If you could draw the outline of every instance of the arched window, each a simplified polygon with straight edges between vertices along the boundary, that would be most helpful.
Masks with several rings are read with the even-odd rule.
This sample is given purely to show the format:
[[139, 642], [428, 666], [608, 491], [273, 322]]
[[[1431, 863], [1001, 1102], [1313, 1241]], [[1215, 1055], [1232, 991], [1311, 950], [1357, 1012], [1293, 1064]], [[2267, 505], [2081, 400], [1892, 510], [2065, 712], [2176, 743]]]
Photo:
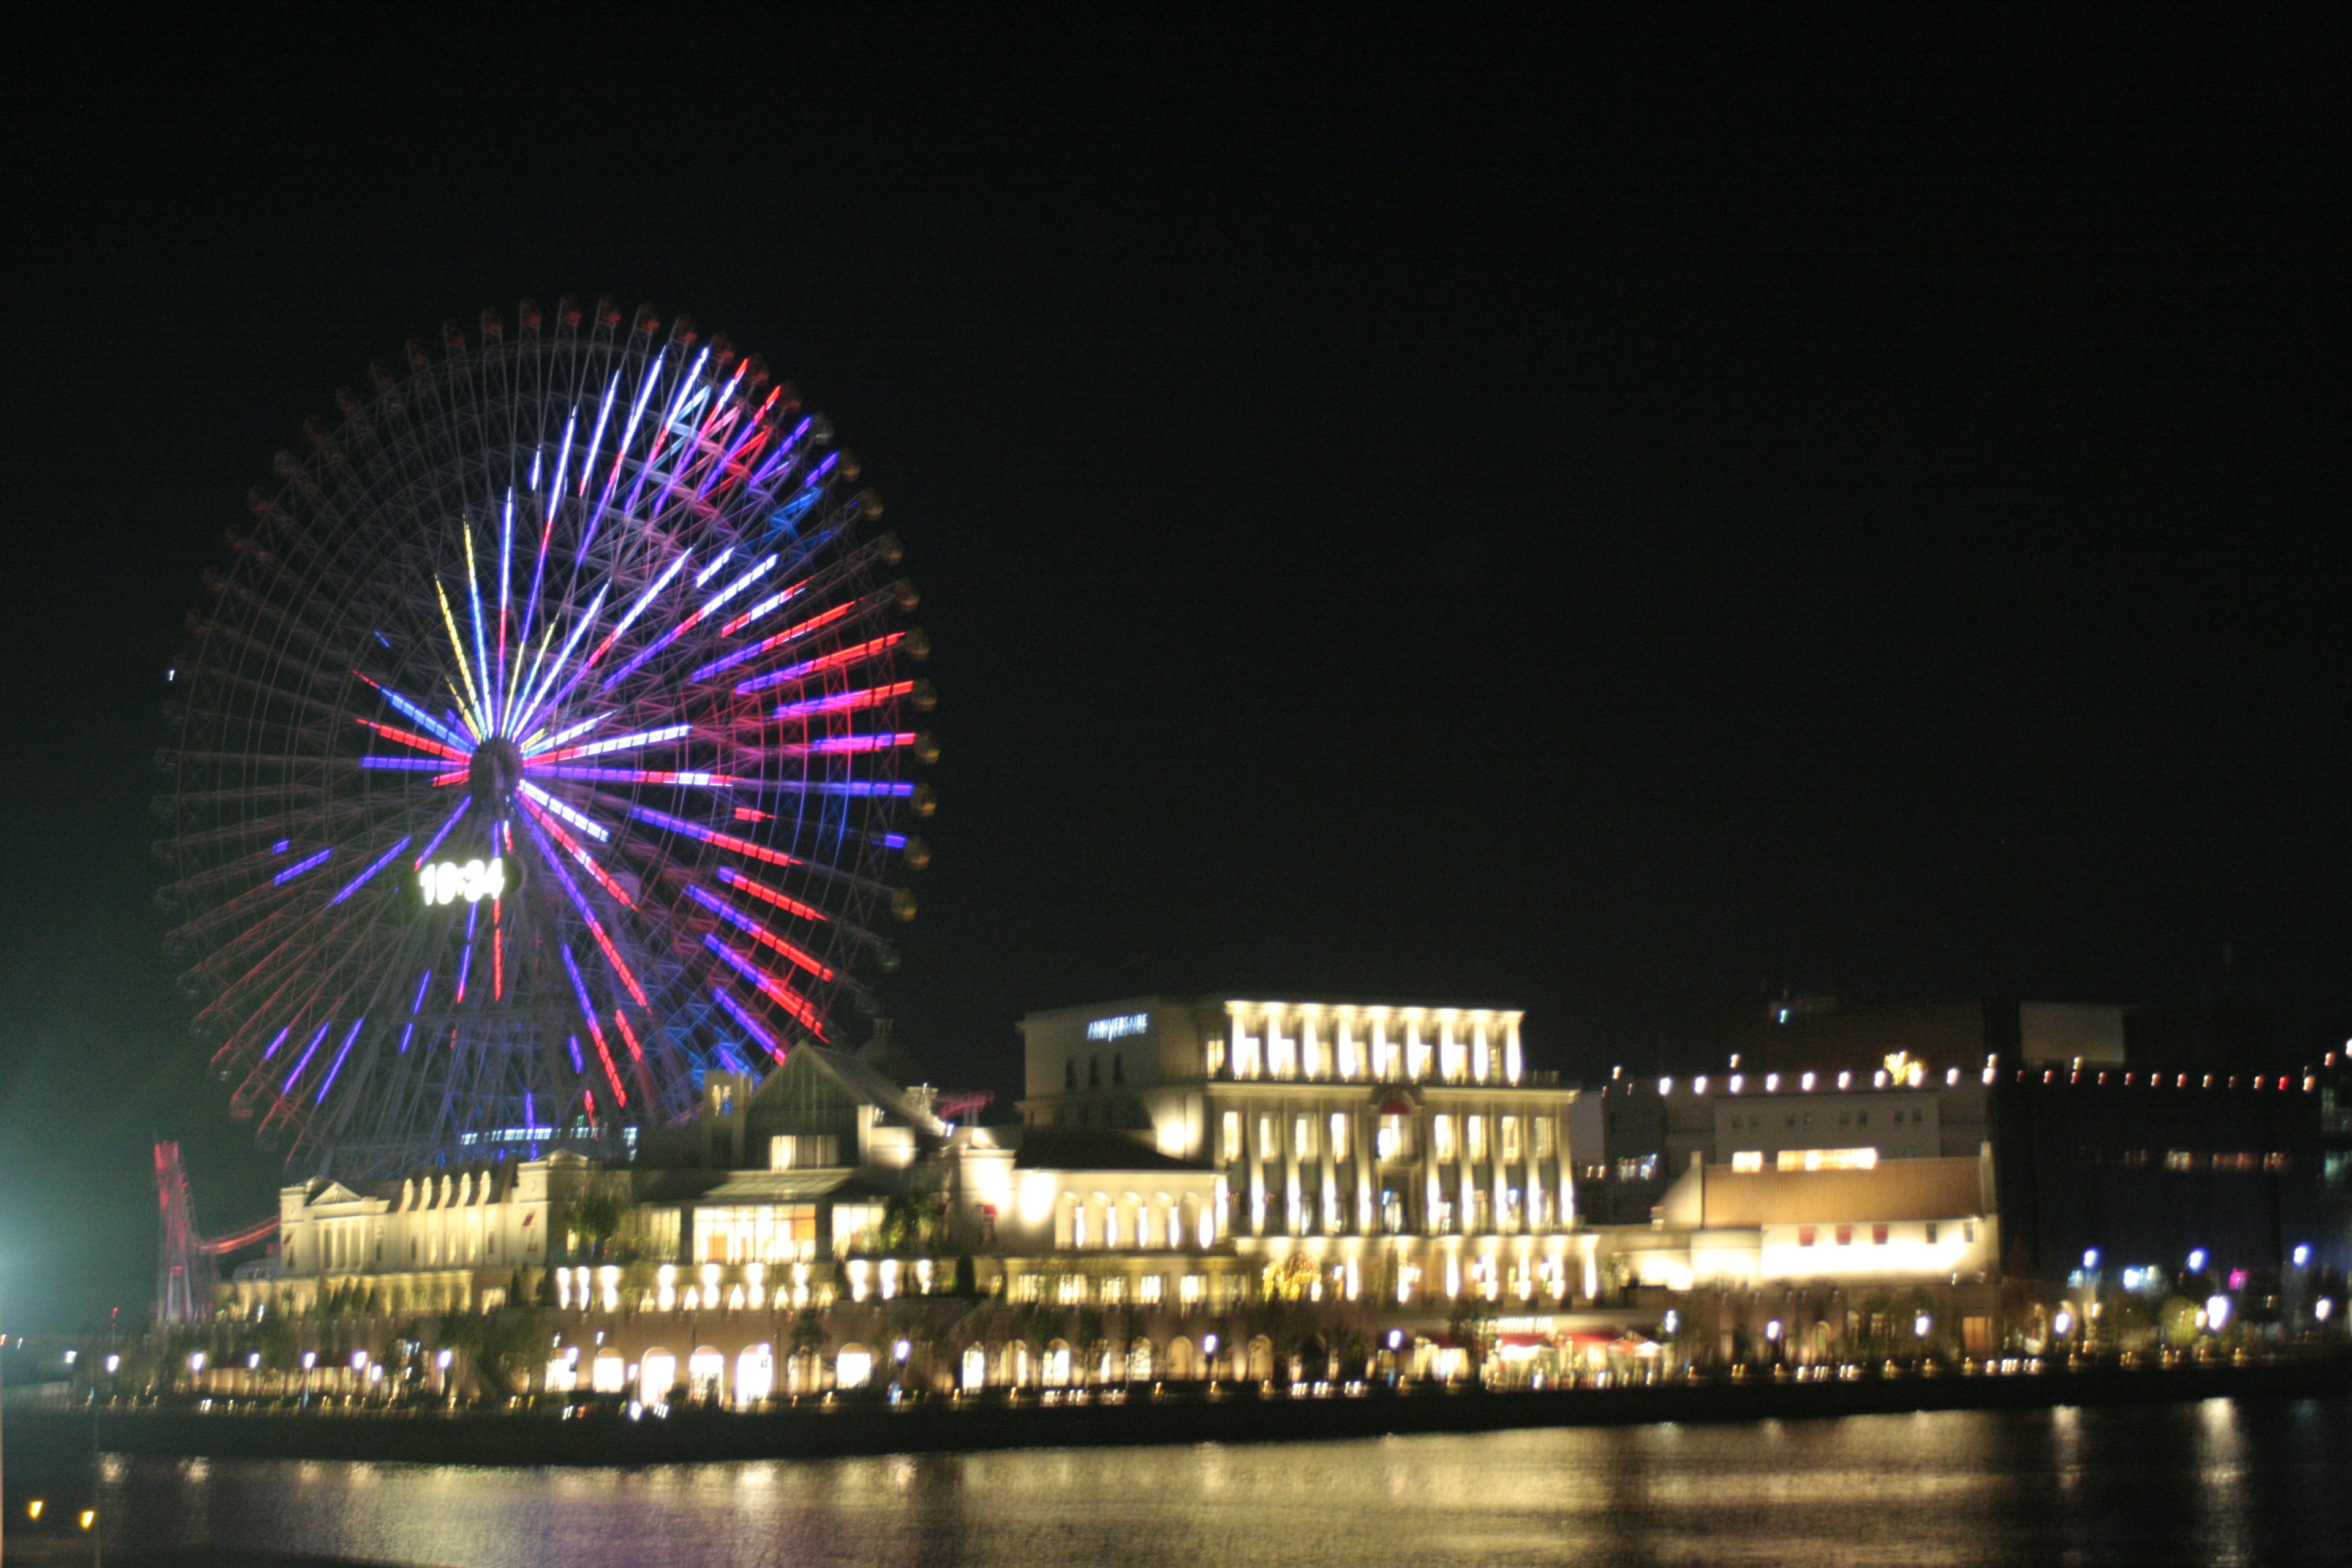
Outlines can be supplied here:
[[1066, 1386], [1072, 1380], [1072, 1355], [1070, 1346], [1064, 1341], [1057, 1339], [1048, 1342], [1044, 1358], [1043, 1381], [1047, 1386]]
[[968, 1393], [984, 1388], [988, 1380], [988, 1357], [985, 1348], [982, 1344], [974, 1343], [966, 1348], [961, 1357], [961, 1385]]
[[[677, 1380], [677, 1363], [675, 1354], [657, 1348], [646, 1352], [640, 1362], [639, 1399], [647, 1405], [667, 1403]], [[600, 1356], [597, 1363], [597, 1387], [603, 1389], [605, 1358]], [[611, 1358], [617, 1365], [619, 1358], [615, 1355]]]
[[835, 1357], [835, 1385], [842, 1390], [864, 1387], [872, 1376], [873, 1354], [861, 1345], [854, 1343], [843, 1346]]
[[1165, 1377], [1170, 1380], [1192, 1380], [1200, 1374], [1193, 1344], [1189, 1338], [1179, 1334], [1169, 1341], [1165, 1354]]
[[738, 1355], [735, 1381], [735, 1402], [740, 1406], [748, 1407], [770, 1397], [773, 1391], [774, 1371], [772, 1346], [762, 1342], [746, 1349]]
[[1154, 1360], [1151, 1344], [1148, 1340], [1139, 1337], [1129, 1345], [1127, 1358], [1126, 1375], [1129, 1382], [1150, 1382], [1153, 1376]]

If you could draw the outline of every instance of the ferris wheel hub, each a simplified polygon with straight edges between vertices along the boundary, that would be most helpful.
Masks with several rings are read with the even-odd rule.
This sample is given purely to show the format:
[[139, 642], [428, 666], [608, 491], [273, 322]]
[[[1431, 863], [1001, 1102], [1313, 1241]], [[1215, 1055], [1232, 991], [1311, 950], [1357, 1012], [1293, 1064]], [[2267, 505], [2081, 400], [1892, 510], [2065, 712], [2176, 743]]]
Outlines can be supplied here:
[[507, 806], [523, 775], [523, 759], [519, 747], [511, 741], [499, 736], [482, 742], [472, 754], [468, 773], [468, 784], [478, 808], [494, 816], [505, 816]]

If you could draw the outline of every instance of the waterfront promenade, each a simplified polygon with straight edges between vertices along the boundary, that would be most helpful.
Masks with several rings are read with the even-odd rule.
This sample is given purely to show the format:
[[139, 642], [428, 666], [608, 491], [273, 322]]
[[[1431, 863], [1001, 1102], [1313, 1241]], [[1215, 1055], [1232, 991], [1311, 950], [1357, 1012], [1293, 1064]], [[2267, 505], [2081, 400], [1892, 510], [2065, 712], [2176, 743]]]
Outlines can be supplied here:
[[1831, 1417], [1919, 1410], [2000, 1409], [2340, 1394], [2352, 1385], [2352, 1358], [2336, 1354], [2236, 1363], [2070, 1368], [2020, 1360], [1935, 1375], [1884, 1376], [1859, 1367], [1817, 1369], [1822, 1374], [1697, 1378], [1619, 1387], [1501, 1392], [1468, 1387], [1332, 1384], [1108, 1387], [899, 1403], [875, 1396], [821, 1398], [750, 1413], [685, 1407], [665, 1413], [595, 1405], [530, 1411], [194, 1405], [12, 1410], [7, 1427], [12, 1454], [110, 1452], [141, 1456], [415, 1461], [478, 1465], [619, 1465], [1076, 1446], [1277, 1442], [1412, 1433]]

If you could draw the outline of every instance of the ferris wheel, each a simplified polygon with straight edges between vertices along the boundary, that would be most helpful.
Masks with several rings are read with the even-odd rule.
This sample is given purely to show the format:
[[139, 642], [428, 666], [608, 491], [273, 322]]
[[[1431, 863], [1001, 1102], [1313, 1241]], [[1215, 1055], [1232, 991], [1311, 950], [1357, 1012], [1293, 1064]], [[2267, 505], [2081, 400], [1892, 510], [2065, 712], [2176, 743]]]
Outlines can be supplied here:
[[871, 530], [881, 506], [830, 433], [759, 361], [643, 309], [629, 325], [607, 300], [588, 318], [567, 299], [550, 321], [525, 300], [510, 337], [492, 310], [470, 345], [453, 323], [436, 357], [411, 342], [404, 374], [384, 370], [278, 467], [190, 623], [196, 648], [172, 669], [176, 744], [165, 750], [169, 938], [233, 1109], [294, 1161], [363, 1177], [433, 1158], [508, 1158], [562, 1143], [614, 1150], [690, 1112], [704, 1070], [757, 1070], [804, 1041], [838, 1040], [845, 1013], [874, 1008], [862, 972], [897, 964], [882, 926], [915, 912], [904, 878], [928, 857], [908, 827], [932, 802], [908, 773], [936, 754], [915, 718], [933, 699], [911, 668], [927, 655], [893, 536]]

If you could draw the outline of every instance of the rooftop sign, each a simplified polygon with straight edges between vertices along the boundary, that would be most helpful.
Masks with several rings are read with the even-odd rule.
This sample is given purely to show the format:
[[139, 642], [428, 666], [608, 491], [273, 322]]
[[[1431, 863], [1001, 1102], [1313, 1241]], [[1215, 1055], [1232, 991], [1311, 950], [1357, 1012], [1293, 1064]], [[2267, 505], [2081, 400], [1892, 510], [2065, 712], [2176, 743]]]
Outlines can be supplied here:
[[1146, 1032], [1149, 1020], [1147, 1014], [1137, 1013], [1094, 1019], [1087, 1024], [1085, 1036], [1091, 1040], [1114, 1040], [1124, 1037], [1140, 1035]]

